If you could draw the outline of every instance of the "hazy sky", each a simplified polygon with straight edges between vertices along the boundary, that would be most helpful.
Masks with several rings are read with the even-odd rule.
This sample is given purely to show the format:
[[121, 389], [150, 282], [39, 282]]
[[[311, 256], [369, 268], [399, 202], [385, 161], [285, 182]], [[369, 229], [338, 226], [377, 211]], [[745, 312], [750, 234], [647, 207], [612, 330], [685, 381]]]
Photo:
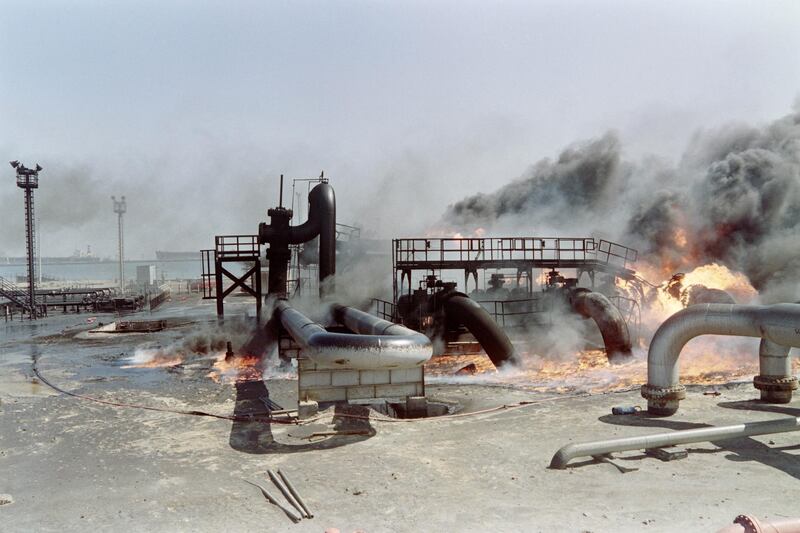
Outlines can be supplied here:
[[[152, 257], [155, 249], [192, 250], [210, 246], [215, 233], [255, 233], [268, 208], [277, 203], [277, 176], [313, 177], [323, 169], [336, 189], [340, 222], [362, 224], [380, 237], [412, 236], [440, 217], [447, 205], [477, 191], [490, 191], [522, 174], [531, 164], [576, 140], [598, 137], [611, 128], [619, 132], [628, 158], [653, 153], [672, 159], [680, 157], [695, 129], [740, 121], [758, 125], [788, 113], [800, 92], [800, 2], [665, 1], [523, 2], [213, 2], [164, 0], [156, 2], [3, 2], [0, 11], [0, 161], [15, 159], [45, 167], [37, 197], [43, 255], [64, 255], [90, 244], [102, 255], [115, 255], [116, 223], [109, 196], [126, 194], [129, 201], [126, 234], [129, 258]], [[24, 254], [22, 192], [13, 185], [14, 170], [5, 165], [0, 193], [0, 254]]]

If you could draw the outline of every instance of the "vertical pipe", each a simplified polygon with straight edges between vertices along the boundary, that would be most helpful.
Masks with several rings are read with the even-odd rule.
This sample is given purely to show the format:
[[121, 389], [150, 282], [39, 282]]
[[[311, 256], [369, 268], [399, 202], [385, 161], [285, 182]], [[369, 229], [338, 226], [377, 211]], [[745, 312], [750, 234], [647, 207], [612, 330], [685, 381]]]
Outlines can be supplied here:
[[260, 259], [257, 259], [255, 263], [256, 264], [255, 283], [255, 289], [257, 302], [256, 306], [257, 316], [259, 320], [261, 316], [262, 300], [261, 268], [261, 264]]
[[[42, 285], [42, 259], [40, 245], [41, 241], [41, 237], [37, 240], [35, 240], [36, 244], [36, 256], [38, 259], [38, 268], [37, 281], [40, 286]], [[36, 221], [36, 234], [41, 235], [40, 221], [37, 216]]]
[[25, 200], [27, 240], [28, 264], [28, 286], [30, 309], [30, 315], [33, 320], [37, 317], [37, 311], [35, 301], [34, 252], [35, 252], [34, 245], [33, 206], [33, 190], [29, 187], [25, 187]]
[[120, 289], [123, 295], [125, 290], [124, 277], [124, 256], [123, 233], [123, 216], [122, 212], [118, 212], [118, 243], [119, 251], [118, 249], [119, 259], [119, 277]]
[[336, 267], [336, 213], [335, 194], [333, 188], [326, 184], [321, 184], [314, 190], [319, 190], [320, 201], [314, 206], [321, 211], [319, 215], [319, 265], [320, 297], [323, 298], [335, 292], [334, 278]]
[[218, 317], [222, 317], [224, 314], [224, 299], [223, 295], [224, 291], [222, 285], [223, 281], [222, 274], [222, 264], [215, 251], [215, 284], [216, 304], [216, 308]]
[[772, 403], [787, 403], [791, 402], [793, 391], [798, 387], [798, 381], [793, 375], [791, 358], [789, 356], [791, 348], [773, 342], [762, 337], [759, 349], [759, 365], [760, 371], [759, 375], [755, 376], [753, 381], [755, 388], [760, 390], [761, 401]]

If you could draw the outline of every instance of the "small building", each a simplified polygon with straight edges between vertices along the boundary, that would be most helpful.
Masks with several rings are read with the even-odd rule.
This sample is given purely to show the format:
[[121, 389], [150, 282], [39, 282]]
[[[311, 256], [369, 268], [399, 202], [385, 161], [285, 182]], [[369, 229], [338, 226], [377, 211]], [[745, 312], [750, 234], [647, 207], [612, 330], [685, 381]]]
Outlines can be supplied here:
[[156, 265], [140, 265], [136, 267], [137, 285], [147, 287], [156, 284]]

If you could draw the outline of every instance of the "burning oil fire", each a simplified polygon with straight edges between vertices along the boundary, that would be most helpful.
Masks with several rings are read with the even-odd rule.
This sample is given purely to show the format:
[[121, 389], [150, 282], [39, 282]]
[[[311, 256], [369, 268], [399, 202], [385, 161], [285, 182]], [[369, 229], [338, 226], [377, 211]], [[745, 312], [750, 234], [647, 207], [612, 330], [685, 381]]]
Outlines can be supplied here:
[[721, 296], [725, 298], [723, 291], [737, 303], [743, 304], [752, 302], [759, 295], [743, 273], [736, 272], [716, 262], [698, 267], [686, 273], [673, 274], [647, 264], [640, 267], [636, 274], [645, 279], [667, 279], [658, 286], [643, 286], [636, 281], [632, 282], [618, 279], [617, 285], [622, 293], [643, 303], [642, 321], [646, 328], [653, 331], [668, 317], [693, 303], [705, 303]]
[[[265, 364], [261, 357], [250, 355], [240, 355], [227, 359], [225, 351], [208, 354], [202, 354], [190, 353], [183, 350], [160, 349], [140, 349], [136, 351], [127, 364], [122, 366], [123, 369], [136, 368], [168, 368], [175, 369], [207, 371], [206, 377], [217, 383], [230, 383], [261, 380], [265, 377]], [[271, 374], [267, 377], [275, 377]]]
[[[532, 353], [524, 354], [522, 368], [496, 370], [485, 354], [447, 355], [433, 358], [426, 368], [426, 375], [432, 383], [479, 383], [511, 387], [539, 392], [567, 393], [582, 392], [609, 392], [636, 388], [647, 381], [647, 365], [645, 357], [638, 357], [627, 363], [611, 366], [603, 350], [586, 350], [577, 353], [575, 358], [559, 360], [544, 358]], [[687, 352], [681, 356], [681, 382], [685, 384], [712, 385], [748, 380], [758, 373], [757, 339], [754, 348], [748, 349], [741, 345], [722, 347], [711, 339], [697, 339], [687, 346]], [[467, 365], [474, 365], [470, 372], [457, 373]], [[795, 361], [795, 372], [800, 368], [800, 362]]]
[[217, 356], [212, 368], [206, 376], [218, 383], [226, 383], [263, 380], [262, 360], [258, 357], [249, 355], [236, 356], [226, 360], [226, 354], [222, 353]]
[[164, 368], [177, 366], [183, 364], [184, 360], [183, 356], [179, 353], [175, 352], [166, 352], [160, 349], [137, 349], [134, 354], [129, 360], [130, 364], [124, 365], [120, 368], [126, 369], [133, 368]]

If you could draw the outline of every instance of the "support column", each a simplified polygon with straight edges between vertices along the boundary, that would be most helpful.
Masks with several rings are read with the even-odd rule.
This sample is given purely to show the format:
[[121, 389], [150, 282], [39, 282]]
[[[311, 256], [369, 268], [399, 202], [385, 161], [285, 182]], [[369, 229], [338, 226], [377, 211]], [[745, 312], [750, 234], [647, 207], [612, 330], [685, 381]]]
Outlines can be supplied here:
[[222, 265], [220, 261], [216, 259], [215, 264], [215, 284], [216, 304], [216, 308], [218, 317], [222, 317], [224, 314], [224, 304], [223, 306], [224, 297], [222, 285]]

